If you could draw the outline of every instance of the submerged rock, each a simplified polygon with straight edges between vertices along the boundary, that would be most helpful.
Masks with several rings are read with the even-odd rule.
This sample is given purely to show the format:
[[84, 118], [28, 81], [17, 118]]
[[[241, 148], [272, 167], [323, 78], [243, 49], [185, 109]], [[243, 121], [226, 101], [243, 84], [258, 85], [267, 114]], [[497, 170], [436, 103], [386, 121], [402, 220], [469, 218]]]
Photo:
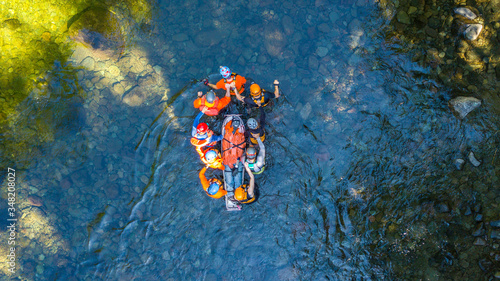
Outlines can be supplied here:
[[456, 159], [455, 162], [455, 168], [456, 166], [457, 170], [461, 170], [463, 168], [465, 161], [466, 160], [460, 159]]
[[409, 24], [411, 23], [410, 18], [406, 12], [404, 11], [399, 11], [397, 15], [397, 21], [404, 24]]
[[473, 244], [477, 246], [484, 246], [486, 245], [486, 241], [485, 240], [481, 238], [477, 238], [474, 242]]
[[472, 97], [465, 97], [461, 96], [451, 100], [449, 103], [450, 105], [455, 111], [459, 116], [462, 119], [472, 111], [481, 105], [481, 101], [479, 99]]
[[467, 24], [463, 27], [465, 27], [464, 34], [465, 38], [472, 41], [476, 40], [479, 36], [483, 28], [484, 27], [480, 24]]
[[477, 167], [482, 163], [476, 159], [473, 152], [471, 151], [468, 156], [470, 162], [476, 167]]
[[472, 20], [478, 17], [477, 16], [476, 14], [475, 14], [469, 9], [465, 7], [457, 7], [459, 8], [455, 8], [454, 11], [455, 14], [458, 14], [464, 17]]

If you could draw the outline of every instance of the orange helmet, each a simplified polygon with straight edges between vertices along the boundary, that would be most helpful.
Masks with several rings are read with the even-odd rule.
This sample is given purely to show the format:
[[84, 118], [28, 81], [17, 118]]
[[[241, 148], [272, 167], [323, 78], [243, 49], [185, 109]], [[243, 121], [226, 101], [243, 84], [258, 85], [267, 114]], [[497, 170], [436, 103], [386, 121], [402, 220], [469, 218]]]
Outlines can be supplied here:
[[261, 89], [259, 85], [257, 84], [252, 84], [250, 87], [250, 92], [252, 96], [259, 96], [261, 93]]
[[247, 195], [243, 187], [241, 186], [237, 188], [234, 193], [234, 196], [236, 200], [241, 201], [245, 200], [247, 197]]

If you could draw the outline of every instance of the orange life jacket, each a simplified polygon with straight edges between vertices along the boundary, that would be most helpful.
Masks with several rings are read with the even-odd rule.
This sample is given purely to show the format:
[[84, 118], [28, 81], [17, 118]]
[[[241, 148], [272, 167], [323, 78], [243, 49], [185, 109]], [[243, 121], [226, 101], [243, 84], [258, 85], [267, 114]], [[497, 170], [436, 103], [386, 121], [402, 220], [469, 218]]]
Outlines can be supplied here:
[[[235, 73], [231, 73], [231, 75], [233, 78], [232, 82], [236, 82], [236, 76], [239, 75]], [[244, 88], [244, 84], [242, 84], [240, 88], [237, 88], [238, 92], [238, 93], [242, 93]], [[224, 78], [224, 83], [226, 84], [230, 84], [228, 83], [226, 78]], [[232, 89], [230, 94], [235, 95], [234, 91]]]
[[[229, 166], [232, 170], [234, 167], [234, 165], [243, 154], [245, 150], [246, 146], [244, 131], [244, 127], [241, 126], [236, 129], [236, 132], [233, 133], [232, 120], [227, 122], [225, 126], [225, 130], [224, 137], [222, 141], [222, 146], [223, 164]], [[244, 123], [241, 124], [244, 126]]]
[[207, 132], [207, 136], [206, 138], [201, 140], [194, 137], [191, 138], [191, 144], [196, 147], [213, 146], [217, 143], [215, 141], [210, 143], [208, 143], [208, 141], [211, 137], [213, 135], [213, 131], [212, 130], [208, 130]]
[[204, 155], [204, 151], [202, 151], [200, 148], [199, 154], [201, 150], [201, 152], [203, 152], [203, 154], [200, 155], [202, 162], [210, 168], [224, 170], [224, 167], [222, 163], [222, 159], [220, 156], [220, 154], [218, 154], [217, 158], [211, 163], [209, 163], [206, 159]]
[[201, 101], [199, 109], [201, 112], [205, 107], [207, 110], [205, 113], [206, 115], [211, 116], [215, 116], [219, 114], [219, 110], [217, 108], [219, 102], [219, 98], [217, 96], [215, 99], [213, 105], [210, 106], [210, 107], [206, 105], [206, 98], [204, 95], [201, 99]]

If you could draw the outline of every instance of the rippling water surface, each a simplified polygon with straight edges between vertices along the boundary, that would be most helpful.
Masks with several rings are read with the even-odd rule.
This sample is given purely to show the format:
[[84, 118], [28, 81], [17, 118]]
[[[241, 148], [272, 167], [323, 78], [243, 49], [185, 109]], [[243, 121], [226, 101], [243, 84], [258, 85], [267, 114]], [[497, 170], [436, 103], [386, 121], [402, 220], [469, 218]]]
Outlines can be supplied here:
[[[447, 249], [453, 235], [440, 230], [442, 221], [430, 222], [424, 218], [444, 204], [454, 211], [482, 196], [499, 197], [495, 188], [499, 121], [484, 104], [461, 122], [447, 106], [453, 92], [432, 79], [428, 69], [412, 61], [412, 54], [404, 52], [404, 43], [395, 37], [385, 38], [388, 24], [376, 4], [369, 1], [317, 1], [282, 2], [278, 6], [270, 1], [209, 1], [161, 2], [153, 4], [154, 16], [149, 23], [138, 26], [131, 43], [125, 46], [117, 60], [101, 58], [106, 54], [94, 52], [93, 72], [85, 68], [78, 71], [78, 81], [54, 82], [53, 89], [71, 93], [74, 86], [86, 93], [84, 98], [74, 96], [48, 101], [32, 96], [22, 105], [25, 115], [34, 115], [41, 108], [50, 112], [53, 107], [56, 134], [50, 144], [41, 146], [21, 178], [25, 195], [35, 194], [43, 200], [43, 206], [22, 209], [37, 222], [37, 216], [49, 218], [40, 228], [51, 226], [50, 232], [27, 239], [21, 262], [31, 273], [23, 273], [31, 280], [315, 280], [390, 280], [403, 278], [400, 272], [407, 272], [406, 278], [445, 278], [447, 269], [418, 259], [411, 269], [412, 257], [429, 255], [431, 260], [456, 255], [452, 250], [429, 250], [424, 244], [440, 249]], [[266, 171], [255, 178], [261, 195], [258, 201], [239, 212], [226, 212], [223, 201], [211, 199], [203, 191], [197, 176], [202, 164], [189, 141], [192, 122], [197, 113], [191, 104], [198, 90], [207, 90], [198, 80], [208, 76], [213, 83], [219, 80], [218, 65], [224, 65], [269, 89], [274, 79], [281, 80], [282, 96], [267, 108]], [[468, 163], [464, 171], [457, 171], [453, 163], [456, 158], [465, 158], [470, 150], [490, 161], [475, 169]], [[204, 120], [220, 132], [220, 118], [204, 116]], [[134, 82], [121, 92], [114, 80]], [[109, 75], [116, 60], [120, 73], [118, 78]], [[482, 194], [470, 190], [470, 184], [483, 190]], [[145, 70], [133, 70], [143, 64]]]

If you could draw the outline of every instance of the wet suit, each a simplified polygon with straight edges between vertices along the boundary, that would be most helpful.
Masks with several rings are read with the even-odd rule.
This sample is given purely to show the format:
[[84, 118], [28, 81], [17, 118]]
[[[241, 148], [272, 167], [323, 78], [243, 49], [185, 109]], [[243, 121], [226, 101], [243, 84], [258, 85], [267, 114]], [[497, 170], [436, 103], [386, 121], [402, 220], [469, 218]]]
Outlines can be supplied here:
[[244, 103], [250, 108], [258, 107], [262, 107], [267, 106], [270, 101], [270, 100], [275, 98], [275, 94], [270, 92], [263, 89], [262, 88], [262, 93], [260, 98], [261, 104], [261, 106], [260, 106], [256, 103], [255, 102], [252, 96], [245, 97], [243, 100]]

